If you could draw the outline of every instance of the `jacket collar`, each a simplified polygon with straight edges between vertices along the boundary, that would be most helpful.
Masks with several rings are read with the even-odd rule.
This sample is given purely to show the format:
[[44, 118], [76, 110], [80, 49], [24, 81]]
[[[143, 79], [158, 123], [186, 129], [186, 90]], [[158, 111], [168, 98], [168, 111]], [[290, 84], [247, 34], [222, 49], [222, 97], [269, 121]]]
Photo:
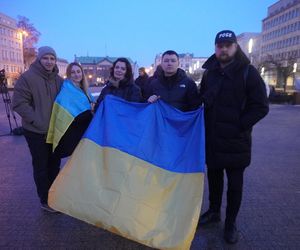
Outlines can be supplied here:
[[[133, 84], [133, 80], [132, 79], [128, 80], [129, 79], [124, 79], [120, 81], [119, 84], [119, 88], [122, 88]], [[114, 88], [116, 88], [116, 86], [109, 80], [106, 85], [109, 87]]]
[[158, 79], [163, 82], [173, 82], [171, 83], [179, 82], [183, 79], [187, 77], [187, 76], [184, 70], [180, 68], [178, 68], [176, 74], [172, 75], [174, 76], [167, 77], [165, 76], [163, 71], [159, 72], [158, 75]]
[[53, 79], [57, 76], [59, 71], [57, 65], [55, 65], [54, 70], [50, 72], [45, 70], [43, 66], [41, 64], [37, 58], [30, 66], [30, 70], [32, 70], [37, 74], [41, 76], [43, 78], [47, 80]]

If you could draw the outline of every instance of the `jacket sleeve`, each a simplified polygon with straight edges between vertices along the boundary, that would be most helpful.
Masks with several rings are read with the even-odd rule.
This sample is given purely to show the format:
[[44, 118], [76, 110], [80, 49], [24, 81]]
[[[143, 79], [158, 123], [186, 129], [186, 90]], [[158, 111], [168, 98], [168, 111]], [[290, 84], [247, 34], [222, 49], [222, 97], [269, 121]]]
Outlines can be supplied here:
[[204, 104], [205, 102], [205, 98], [204, 96], [207, 89], [206, 79], [207, 77], [208, 71], [206, 70], [203, 74], [199, 87], [199, 99], [200, 105]]
[[17, 82], [14, 88], [14, 91], [12, 100], [12, 104], [13, 110], [19, 114], [22, 118], [23, 119], [29, 123], [33, 123], [35, 119], [35, 113], [33, 105], [33, 99], [31, 91], [25, 78], [21, 76]]
[[99, 96], [96, 101], [94, 109], [94, 112], [96, 112], [100, 104], [103, 100], [105, 96], [105, 91], [106, 93], [105, 88], [107, 87], [104, 87], [101, 92]]
[[131, 91], [130, 101], [133, 102], [142, 102], [143, 100], [140, 87], [135, 84], [133, 84]]
[[144, 94], [145, 102], [147, 102], [148, 98], [153, 95], [153, 81], [156, 80], [152, 77], [149, 77], [146, 84], [145, 83], [145, 87]]
[[241, 124], [242, 130], [246, 130], [250, 129], [261, 119], [266, 116], [269, 110], [269, 106], [267, 97], [265, 84], [258, 72], [253, 66], [249, 66], [249, 72], [246, 84], [246, 100], [245, 107], [242, 113], [241, 118]]
[[187, 99], [189, 106], [189, 110], [193, 110], [197, 109], [200, 105], [200, 100], [198, 92], [198, 89], [196, 83], [191, 79], [189, 79], [188, 90], [187, 95]]

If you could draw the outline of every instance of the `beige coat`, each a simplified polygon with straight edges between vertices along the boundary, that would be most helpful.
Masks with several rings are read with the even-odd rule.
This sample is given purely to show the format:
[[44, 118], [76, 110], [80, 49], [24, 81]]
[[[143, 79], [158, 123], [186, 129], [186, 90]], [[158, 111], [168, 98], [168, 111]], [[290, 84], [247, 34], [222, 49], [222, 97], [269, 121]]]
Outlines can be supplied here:
[[29, 70], [23, 73], [18, 80], [15, 86], [14, 91], [12, 104], [13, 108], [22, 118], [22, 125], [24, 129], [41, 134], [47, 134], [53, 103], [61, 87], [63, 80], [58, 74], [58, 69], [56, 65], [54, 70], [50, 73], [43, 68], [39, 61], [36, 60], [30, 67]]

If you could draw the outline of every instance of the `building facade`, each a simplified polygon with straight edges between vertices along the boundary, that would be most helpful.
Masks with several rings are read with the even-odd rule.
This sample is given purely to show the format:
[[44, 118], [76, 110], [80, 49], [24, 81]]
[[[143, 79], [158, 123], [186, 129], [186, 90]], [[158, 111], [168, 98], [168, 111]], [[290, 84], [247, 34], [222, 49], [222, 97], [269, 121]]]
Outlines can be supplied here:
[[17, 27], [17, 21], [14, 19], [5, 15], [5, 14], [0, 13], [0, 70], [5, 69], [8, 87], [13, 87], [16, 80], [19, 76], [24, 70], [23, 47], [22, 33]]
[[66, 78], [66, 70], [68, 65], [68, 61], [64, 59], [60, 58], [57, 58], [57, 62], [56, 63], [59, 70], [59, 75], [64, 78]]
[[[187, 73], [194, 74], [194, 73], [203, 71], [202, 66], [207, 59], [206, 57], [194, 57], [193, 53], [181, 53], [183, 54], [178, 54], [179, 56], [179, 67], [187, 72]], [[154, 70], [160, 64], [161, 64], [162, 57], [162, 53], [156, 55], [154, 65]]]
[[[110, 70], [113, 64], [117, 59], [117, 57], [99, 57], [83, 56], [77, 57], [75, 54], [75, 58], [74, 60], [82, 65], [85, 74], [89, 83], [93, 85], [93, 84], [100, 85], [106, 82], [108, 79], [110, 75]], [[137, 62], [133, 62], [130, 58], [127, 58], [129, 61], [131, 65], [132, 69], [133, 72], [137, 72], [138, 68]]]
[[299, 74], [300, 68], [300, 0], [280, 0], [269, 7], [267, 17], [262, 22], [261, 58], [261, 72], [266, 82], [277, 87], [281, 87], [287, 90], [292, 90], [298, 78], [300, 78]]
[[242, 33], [237, 36], [237, 41], [243, 51], [249, 59], [252, 65], [253, 65], [257, 68], [259, 68], [261, 59], [260, 57], [261, 47], [261, 33], [247, 32], [243, 33]]
[[206, 57], [193, 57], [192, 60], [192, 64], [189, 68], [189, 72], [190, 74], [197, 73], [203, 73], [205, 71], [202, 67], [204, 63], [205, 63], [208, 58]]

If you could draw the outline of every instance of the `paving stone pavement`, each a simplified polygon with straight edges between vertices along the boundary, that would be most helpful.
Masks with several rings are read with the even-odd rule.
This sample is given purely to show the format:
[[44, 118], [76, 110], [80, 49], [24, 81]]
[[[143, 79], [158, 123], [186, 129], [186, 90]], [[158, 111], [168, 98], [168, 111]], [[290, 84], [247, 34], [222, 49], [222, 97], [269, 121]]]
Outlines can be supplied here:
[[[272, 105], [268, 116], [255, 127], [253, 133], [253, 156], [251, 165], [245, 172], [243, 200], [238, 219], [238, 226], [240, 237], [239, 242], [233, 246], [226, 244], [223, 239], [223, 222], [216, 225], [201, 229], [196, 232], [191, 249], [300, 249], [300, 111], [300, 106], [282, 105]], [[149, 248], [63, 214], [50, 214], [41, 210], [33, 181], [30, 154], [23, 136], [8, 136], [0, 136], [0, 249], [109, 249], [116, 250], [120, 249], [145, 250]], [[0, 135], [10, 132], [2, 99], [0, 96]], [[208, 208], [207, 195], [207, 184], [206, 182], [203, 207], [202, 212]], [[224, 221], [225, 206], [223, 205], [222, 210]], [[226, 198], [226, 194], [223, 198], [224, 205]]]

